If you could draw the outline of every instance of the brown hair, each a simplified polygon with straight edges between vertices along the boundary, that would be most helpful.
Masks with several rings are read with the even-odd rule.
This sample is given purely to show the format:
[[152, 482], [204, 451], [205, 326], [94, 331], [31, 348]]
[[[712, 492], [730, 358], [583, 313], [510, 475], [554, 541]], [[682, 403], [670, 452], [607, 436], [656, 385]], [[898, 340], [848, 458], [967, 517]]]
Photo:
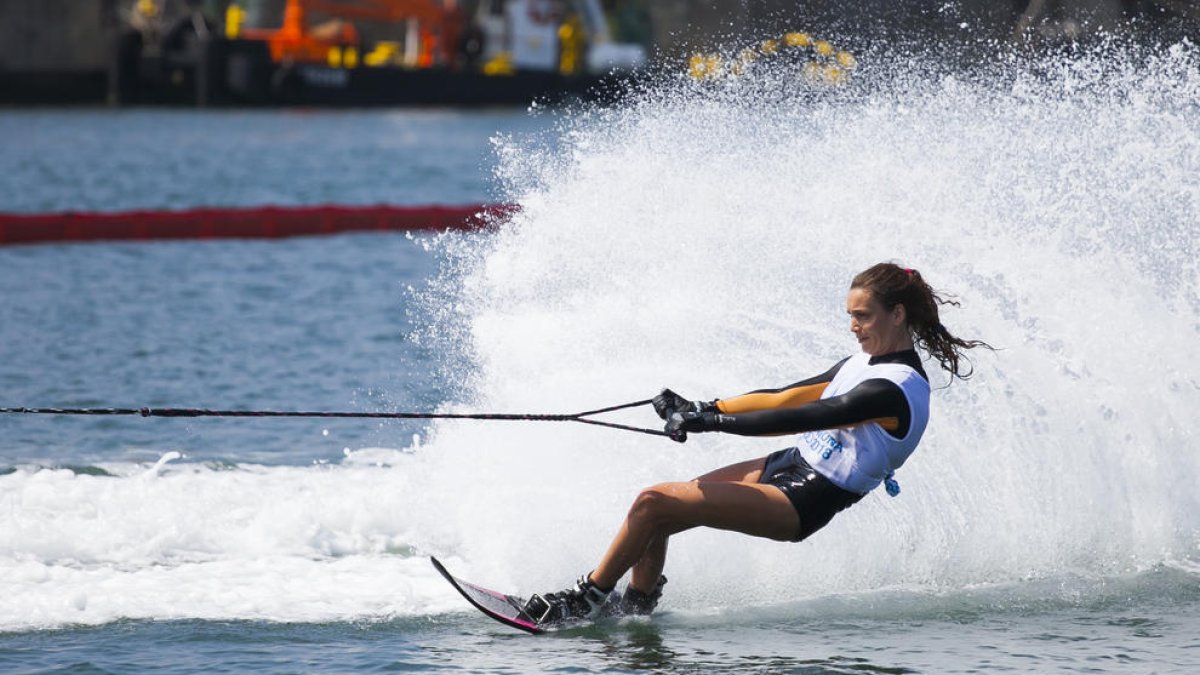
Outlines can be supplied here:
[[963, 350], [979, 347], [994, 349], [986, 343], [978, 340], [964, 340], [951, 334], [940, 321], [938, 309], [939, 305], [959, 306], [959, 302], [941, 296], [924, 280], [918, 271], [891, 263], [879, 263], [856, 275], [851, 284], [851, 288], [865, 289], [889, 311], [897, 305], [904, 305], [908, 324], [916, 344], [924, 348], [951, 376], [966, 379], [972, 374], [972, 368], [964, 371], [959, 359], [964, 359]]

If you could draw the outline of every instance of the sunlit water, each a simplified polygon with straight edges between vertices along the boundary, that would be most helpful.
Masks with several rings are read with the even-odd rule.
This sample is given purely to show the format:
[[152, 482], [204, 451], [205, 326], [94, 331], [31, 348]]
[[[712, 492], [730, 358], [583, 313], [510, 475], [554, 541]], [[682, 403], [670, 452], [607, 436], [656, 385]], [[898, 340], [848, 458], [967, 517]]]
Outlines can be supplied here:
[[[378, 235], [283, 242], [92, 246], [0, 250], [4, 395], [11, 404], [569, 412], [645, 398], [664, 386], [704, 399], [790, 382], [821, 371], [854, 349], [843, 311], [848, 278], [878, 260], [902, 261], [963, 301], [943, 316], [954, 333], [988, 340], [998, 351], [973, 353], [975, 376], [950, 386], [936, 374], [931, 425], [920, 449], [898, 475], [904, 492], [895, 500], [873, 493], [808, 542], [793, 546], [704, 530], [673, 541], [663, 610], [654, 620], [609, 624], [536, 639], [514, 634], [468, 610], [425, 560], [435, 554], [464, 576], [520, 594], [560, 587], [593, 566], [638, 488], [773, 451], [788, 440], [696, 435], [686, 444], [583, 425], [461, 422], [427, 425], [224, 420], [0, 419], [0, 511], [0, 663], [34, 669], [89, 664], [102, 669], [352, 670], [403, 668], [949, 672], [973, 670], [1191, 672], [1200, 664], [1200, 453], [1192, 421], [1200, 400], [1200, 367], [1189, 356], [1200, 332], [1197, 230], [1200, 193], [1200, 75], [1196, 53], [1178, 48], [1148, 60], [1102, 53], [1036, 66], [1015, 59], [970, 75], [941, 70], [920, 59], [865, 58], [850, 87], [817, 91], [768, 66], [724, 84], [668, 83], [624, 109], [538, 118], [497, 138], [495, 178], [469, 196], [519, 201], [523, 210], [492, 235], [419, 241]], [[610, 418], [644, 426], [656, 421], [645, 407]], [[378, 182], [360, 201], [392, 201]], [[374, 135], [387, 113], [362, 113]]]

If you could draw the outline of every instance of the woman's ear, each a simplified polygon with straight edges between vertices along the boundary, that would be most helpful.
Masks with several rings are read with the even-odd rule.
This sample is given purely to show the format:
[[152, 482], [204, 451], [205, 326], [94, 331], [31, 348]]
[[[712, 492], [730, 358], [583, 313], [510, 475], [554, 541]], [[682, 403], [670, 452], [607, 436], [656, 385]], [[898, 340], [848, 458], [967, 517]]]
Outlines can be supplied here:
[[891, 313], [894, 325], [899, 326], [904, 324], [907, 319], [907, 310], [903, 303], [898, 303], [893, 308]]

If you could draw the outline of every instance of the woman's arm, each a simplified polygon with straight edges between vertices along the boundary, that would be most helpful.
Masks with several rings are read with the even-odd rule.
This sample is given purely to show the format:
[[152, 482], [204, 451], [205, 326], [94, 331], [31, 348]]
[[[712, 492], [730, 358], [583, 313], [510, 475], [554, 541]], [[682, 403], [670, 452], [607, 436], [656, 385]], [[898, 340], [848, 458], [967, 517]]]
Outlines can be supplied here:
[[667, 427], [670, 433], [672, 424], [680, 431], [717, 431], [748, 436], [777, 435], [852, 426], [869, 422], [876, 422], [895, 437], [906, 436], [911, 420], [911, 411], [906, 397], [898, 385], [886, 379], [871, 379], [861, 383], [845, 394], [813, 401], [797, 407], [772, 409], [730, 414], [715, 412], [679, 414], [678, 420], [673, 416]]
[[726, 414], [740, 414], [784, 408], [793, 408], [817, 401], [828, 385], [849, 357], [833, 366], [823, 374], [777, 389], [766, 389], [758, 390], [727, 399], [720, 399], [714, 402], [718, 412]]

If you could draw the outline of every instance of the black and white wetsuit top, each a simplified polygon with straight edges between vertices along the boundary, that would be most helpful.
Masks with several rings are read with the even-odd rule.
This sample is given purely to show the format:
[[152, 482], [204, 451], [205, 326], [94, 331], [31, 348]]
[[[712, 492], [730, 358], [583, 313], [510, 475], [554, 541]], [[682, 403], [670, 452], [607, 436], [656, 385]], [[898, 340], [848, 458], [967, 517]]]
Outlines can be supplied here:
[[824, 374], [777, 390], [760, 390], [729, 399], [716, 400], [718, 431], [752, 436], [799, 433], [797, 445], [805, 461], [841, 489], [860, 494], [871, 491], [901, 466], [916, 448], [928, 423], [930, 390], [928, 380], [915, 349], [874, 357], [861, 353], [843, 360]]

